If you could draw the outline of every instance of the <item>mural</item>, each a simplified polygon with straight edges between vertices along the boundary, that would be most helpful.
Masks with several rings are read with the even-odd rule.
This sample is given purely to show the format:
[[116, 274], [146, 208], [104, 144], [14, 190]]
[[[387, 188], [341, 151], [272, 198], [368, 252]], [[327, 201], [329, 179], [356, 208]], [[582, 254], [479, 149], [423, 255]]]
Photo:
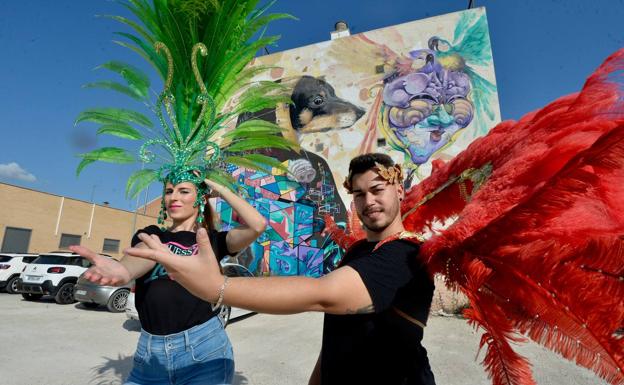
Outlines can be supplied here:
[[[280, 124], [284, 130], [283, 134], [299, 143], [302, 151], [266, 152], [284, 162], [290, 173], [274, 172], [270, 175], [236, 168], [230, 170], [246, 191], [249, 201], [268, 219], [269, 229], [244, 255], [255, 274], [304, 275], [317, 276], [332, 269], [341, 258], [341, 251], [322, 235], [324, 214], [332, 214], [340, 224], [346, 221], [345, 203], [352, 201], [341, 187], [351, 158], [365, 152], [378, 151], [387, 153], [408, 169], [407, 187], [428, 175], [434, 159], [449, 160], [500, 120], [500, 116], [485, 8], [478, 8], [398, 25], [256, 58], [251, 66], [274, 66], [269, 74], [257, 79], [281, 82], [290, 88], [292, 103], [252, 115]], [[225, 228], [236, 223], [229, 208], [222, 202], [217, 206]], [[250, 117], [241, 116], [238, 123]]]
[[[231, 166], [228, 171], [236, 178], [249, 202], [267, 219], [267, 230], [242, 255], [238, 256], [238, 261], [256, 275], [301, 275], [317, 277], [336, 265], [342, 255], [338, 247], [326, 236], [321, 233], [324, 227], [322, 217], [326, 214], [339, 218], [345, 214], [334, 185], [328, 182], [333, 177], [324, 163], [313, 164], [309, 158], [299, 158], [283, 162], [290, 172], [288, 174], [276, 170], [273, 175]], [[235, 213], [226, 201], [218, 199], [216, 205], [216, 210], [220, 215], [220, 227], [226, 231], [239, 224]], [[283, 153], [271, 155], [282, 157], [292, 155]]]

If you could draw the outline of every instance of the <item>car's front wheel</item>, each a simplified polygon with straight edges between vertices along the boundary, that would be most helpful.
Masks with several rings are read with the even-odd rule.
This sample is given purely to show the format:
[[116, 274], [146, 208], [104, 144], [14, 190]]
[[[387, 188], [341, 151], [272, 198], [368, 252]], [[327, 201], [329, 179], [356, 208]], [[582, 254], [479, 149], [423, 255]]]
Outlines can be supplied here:
[[8, 281], [7, 284], [6, 288], [6, 292], [10, 294], [16, 294], [17, 292], [17, 282], [19, 278], [19, 274], [18, 276], [15, 276]]
[[74, 295], [73, 297], [74, 291], [74, 283], [68, 282], [62, 285], [59, 289], [55, 296], [56, 303], [61, 304], [70, 304], [75, 302]]
[[124, 312], [129, 294], [129, 290], [125, 289], [121, 289], [112, 294], [107, 303], [107, 307], [110, 312], [118, 313], [119, 312]]
[[42, 298], [43, 295], [41, 294], [23, 293], [22, 292], [22, 296], [25, 300], [30, 301], [34, 301], [39, 299]]

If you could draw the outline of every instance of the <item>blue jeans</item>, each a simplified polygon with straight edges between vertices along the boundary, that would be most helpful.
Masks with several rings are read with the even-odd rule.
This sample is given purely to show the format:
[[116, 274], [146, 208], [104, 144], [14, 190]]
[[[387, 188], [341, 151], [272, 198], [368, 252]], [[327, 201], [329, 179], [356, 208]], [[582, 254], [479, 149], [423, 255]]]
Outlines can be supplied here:
[[162, 336], [149, 334], [142, 329], [134, 359], [134, 364], [130, 374], [124, 385], [219, 385], [232, 383], [234, 372], [233, 352], [230, 342], [218, 317], [214, 317], [206, 322], [179, 333]]

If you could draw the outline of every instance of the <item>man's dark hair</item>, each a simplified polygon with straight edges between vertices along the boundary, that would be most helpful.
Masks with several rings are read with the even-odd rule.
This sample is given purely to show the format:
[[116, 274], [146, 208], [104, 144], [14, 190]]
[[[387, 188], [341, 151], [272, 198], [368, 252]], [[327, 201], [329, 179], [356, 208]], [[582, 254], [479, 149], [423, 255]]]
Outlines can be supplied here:
[[351, 160], [349, 167], [349, 172], [346, 183], [351, 184], [353, 176], [357, 174], [363, 173], [371, 169], [376, 167], [376, 162], [386, 167], [390, 167], [394, 165], [394, 162], [391, 157], [385, 154], [379, 153], [369, 153], [367, 154], [359, 155]]

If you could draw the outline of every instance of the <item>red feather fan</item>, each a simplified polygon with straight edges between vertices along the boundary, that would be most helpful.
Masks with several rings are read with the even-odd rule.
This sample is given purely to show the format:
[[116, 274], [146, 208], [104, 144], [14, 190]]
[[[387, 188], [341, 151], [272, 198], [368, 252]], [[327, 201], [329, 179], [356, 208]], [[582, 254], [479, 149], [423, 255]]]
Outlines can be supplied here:
[[447, 286], [464, 292], [472, 304], [465, 314], [470, 323], [485, 330], [480, 346], [487, 346], [484, 364], [495, 385], [514, 385], [535, 384], [528, 361], [513, 351], [510, 343], [523, 339], [523, 335], [593, 371], [611, 384], [624, 385], [624, 340], [618, 332], [624, 321], [624, 48], [611, 56], [588, 80], [580, 93], [564, 97], [516, 122], [508, 121], [495, 126], [487, 136], [477, 139], [463, 152], [446, 164], [435, 162], [431, 176], [408, 192], [403, 202], [404, 224], [407, 230], [421, 232], [437, 221], [455, 220], [448, 228], [435, 234], [421, 246], [422, 255], [432, 272], [445, 275]]

